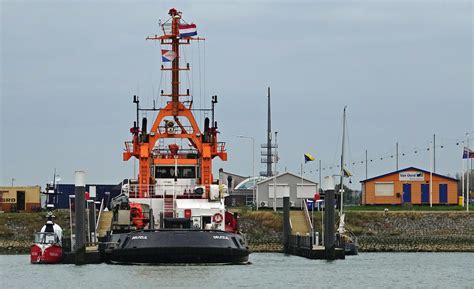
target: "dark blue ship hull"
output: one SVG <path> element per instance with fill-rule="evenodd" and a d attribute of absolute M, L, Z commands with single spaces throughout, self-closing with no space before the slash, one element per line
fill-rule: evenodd
<path fill-rule="evenodd" d="M 171 229 L 163 229 L 159 230 L 150 230 L 111 234 L 108 244 L 105 249 L 105 258 L 107 262 L 123 264 L 151 264 L 174 263 L 184 263 L 188 264 L 197 263 L 243 264 L 247 263 L 250 252 L 243 236 L 239 234 L 213 230 Z"/>

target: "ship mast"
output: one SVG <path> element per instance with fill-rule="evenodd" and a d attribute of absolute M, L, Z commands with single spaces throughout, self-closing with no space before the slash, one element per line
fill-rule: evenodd
<path fill-rule="evenodd" d="M 172 86 L 171 99 L 173 104 L 173 108 L 172 112 L 175 117 L 178 115 L 178 108 L 180 88 L 179 77 L 180 66 L 179 65 L 179 25 L 181 17 L 180 13 L 178 13 L 176 9 L 172 9 L 168 12 L 172 18 L 172 35 L 171 39 L 172 43 L 172 50 L 176 56 L 172 63 Z"/>
<path fill-rule="evenodd" d="M 217 156 L 226 162 L 227 156 L 225 144 L 217 141 L 217 127 L 216 123 L 209 124 L 209 118 L 205 119 L 204 129 L 202 133 L 192 113 L 192 101 L 186 106 L 179 98 L 183 96 L 190 96 L 189 89 L 182 95 L 180 91 L 180 72 L 184 70 L 190 70 L 188 63 L 184 68 L 180 66 L 180 45 L 189 45 L 193 41 L 206 40 L 203 38 L 193 37 L 197 32 L 191 36 L 181 33 L 182 22 L 182 13 L 173 8 L 168 11 L 171 18 L 171 31 L 165 29 L 165 24 L 162 24 L 164 35 L 148 37 L 145 39 L 160 41 L 161 45 L 168 45 L 172 48 L 169 52 L 171 67 L 160 66 L 162 71 L 171 71 L 171 94 L 166 94 L 162 91 L 160 96 L 172 98 L 165 107 L 158 109 L 158 113 L 149 132 L 146 128 L 146 119 L 144 119 L 141 133 L 136 125 L 131 129 L 133 136 L 132 142 L 126 142 L 126 148 L 122 158 L 126 161 L 133 157 L 139 158 L 139 171 L 138 178 L 139 188 L 138 197 L 149 197 L 150 185 L 155 184 L 155 177 L 150 170 L 156 165 L 174 165 L 178 164 L 193 165 L 198 166 L 197 184 L 205 186 L 205 190 L 208 194 L 213 180 L 212 173 L 212 159 Z M 191 157 L 187 154 L 178 152 L 179 148 L 176 144 L 172 152 L 170 148 L 169 154 L 154 155 L 153 150 L 158 139 L 188 139 L 190 144 L 197 153 L 197 157 Z M 182 119 L 187 119 L 188 126 L 183 125 Z M 145 111 L 150 109 L 139 109 Z M 173 129 L 169 129 L 170 124 Z M 176 123 L 177 127 L 173 127 Z"/>
<path fill-rule="evenodd" d="M 162 64 L 161 70 L 164 71 L 171 70 L 171 94 L 167 94 L 161 93 L 161 96 L 167 96 L 171 97 L 172 109 L 172 115 L 175 117 L 179 115 L 179 110 L 180 96 L 190 96 L 189 91 L 185 94 L 180 94 L 180 71 L 186 70 L 190 70 L 189 65 L 185 68 L 180 67 L 180 53 L 179 49 L 180 45 L 190 44 L 190 40 L 206 40 L 203 38 L 193 38 L 189 37 L 184 39 L 180 37 L 179 27 L 182 19 L 181 12 L 178 12 L 175 8 L 169 9 L 169 14 L 171 17 L 171 33 L 160 36 L 147 37 L 146 40 L 159 40 L 162 45 L 171 45 L 171 51 L 173 52 L 174 58 L 171 62 L 171 68 L 165 68 Z"/>

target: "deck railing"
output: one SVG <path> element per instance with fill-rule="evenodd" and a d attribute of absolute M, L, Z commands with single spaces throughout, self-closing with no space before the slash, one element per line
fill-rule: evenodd
<path fill-rule="evenodd" d="M 133 142 L 131 141 L 127 141 L 123 143 L 125 143 L 125 152 L 130 153 L 133 151 Z"/>
<path fill-rule="evenodd" d="M 309 211 L 307 207 L 307 204 L 306 199 L 303 199 L 304 215 L 305 215 L 306 221 L 310 228 L 310 236 L 312 236 L 311 241 L 315 240 L 314 239 L 314 229 Z M 315 244 L 311 244 L 311 246 L 313 245 Z"/>
<path fill-rule="evenodd" d="M 226 143 L 224 142 L 218 142 L 217 145 L 217 151 L 220 152 L 224 152 L 226 151 L 225 147 Z"/>
<path fill-rule="evenodd" d="M 153 149 L 152 153 L 154 158 L 163 159 L 176 159 L 174 158 L 183 159 L 197 159 L 198 157 L 198 153 L 196 150 L 192 149 L 180 149 L 176 155 L 171 154 L 170 150 L 167 148 L 159 147 L 161 148 L 157 148 Z"/>
<path fill-rule="evenodd" d="M 102 197 L 101 204 L 99 210 L 99 211 L 96 223 L 95 232 L 99 231 L 98 230 L 99 225 L 102 215 L 103 209 L 104 211 L 104 200 Z"/>
<path fill-rule="evenodd" d="M 194 193 L 194 186 L 188 185 L 128 185 L 122 188 L 122 192 L 130 198 L 134 198 L 139 197 L 140 193 L 141 192 L 145 198 L 157 198 L 170 197 L 175 196 L 194 197 L 199 196 Z"/>

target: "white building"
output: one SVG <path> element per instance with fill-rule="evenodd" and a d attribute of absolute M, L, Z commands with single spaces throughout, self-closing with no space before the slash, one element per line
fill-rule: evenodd
<path fill-rule="evenodd" d="M 274 192 L 274 185 L 276 182 L 276 208 L 282 208 L 283 204 L 283 196 L 289 196 L 291 206 L 297 208 L 302 208 L 304 199 L 313 198 L 314 194 L 318 192 L 318 184 L 312 181 L 295 174 L 289 172 L 285 172 L 275 177 L 270 178 L 260 182 L 257 185 L 256 199 L 257 207 L 260 208 L 264 207 L 273 208 L 274 201 L 275 197 Z"/>

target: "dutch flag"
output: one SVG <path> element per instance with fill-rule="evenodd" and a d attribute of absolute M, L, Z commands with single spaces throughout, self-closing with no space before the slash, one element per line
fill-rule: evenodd
<path fill-rule="evenodd" d="M 170 50 L 162 50 L 162 61 L 165 62 L 172 62 L 176 57 L 176 53 L 174 51 Z"/>
<path fill-rule="evenodd" d="M 463 154 L 463 159 L 474 158 L 474 152 L 470 149 L 466 147 L 464 147 Z"/>
<path fill-rule="evenodd" d="M 196 24 L 180 24 L 179 27 L 179 36 L 182 38 L 190 37 L 192 36 L 196 36 L 197 34 L 197 29 Z"/>

